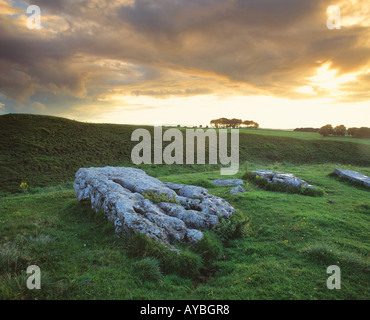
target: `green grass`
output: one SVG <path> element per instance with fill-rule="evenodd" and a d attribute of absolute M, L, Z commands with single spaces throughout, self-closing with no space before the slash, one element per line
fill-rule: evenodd
<path fill-rule="evenodd" d="M 47 116 L 16 114 L 0 115 L 0 194 L 19 192 L 21 182 L 27 182 L 30 191 L 36 188 L 50 187 L 73 181 L 75 173 L 80 167 L 103 166 L 123 166 L 132 165 L 131 158 L 131 151 L 137 142 L 131 142 L 131 133 L 139 127 L 130 125 L 96 124 L 79 122 L 56 117 Z M 240 161 L 253 160 L 265 163 L 283 162 L 297 164 L 333 163 L 366 166 L 370 166 L 370 147 L 367 140 L 346 138 L 343 142 L 335 138 L 321 139 L 313 138 L 308 140 L 303 137 L 305 133 L 297 132 L 262 130 L 242 129 L 240 136 Z M 182 166 L 165 166 L 162 170 L 168 173 L 203 172 L 216 167 L 207 165 L 184 165 Z M 155 166 L 141 166 L 151 173 L 158 174 Z M 146 127 L 152 132 L 152 127 Z"/>
<path fill-rule="evenodd" d="M 197 246 L 175 245 L 182 251 L 179 255 L 141 236 L 130 237 L 123 239 L 114 234 L 113 225 L 100 213 L 95 213 L 86 202 L 78 203 L 73 192 L 74 173 L 81 167 L 116 165 L 130 165 L 130 154 L 134 143 L 129 142 L 134 126 L 83 123 L 54 117 L 22 115 L 0 116 L 0 192 L 4 195 L 0 199 L 0 298 L 9 299 L 370 299 L 369 239 L 370 202 L 369 190 L 331 176 L 333 168 L 346 167 L 370 176 L 370 149 L 365 139 L 356 144 L 353 139 L 346 140 L 303 138 L 299 132 L 282 133 L 247 130 L 240 135 L 240 161 L 249 160 L 247 170 L 268 169 L 292 173 L 324 191 L 322 197 L 313 197 L 264 189 L 252 181 L 246 181 L 246 194 L 230 195 L 231 187 L 219 187 L 208 180 L 221 178 L 218 166 L 202 165 L 169 166 L 165 165 L 147 165 L 137 166 L 163 181 L 190 184 L 206 187 L 210 192 L 227 200 L 237 209 L 237 214 L 216 229 L 206 232 L 205 237 Z M 26 287 L 26 267 L 32 264 L 38 265 L 42 271 L 41 290 L 30 291 Z M 326 286 L 327 275 L 326 270 L 329 265 L 339 265 L 342 275 L 342 290 L 329 290 Z M 18 186 L 25 181 L 29 186 L 27 193 L 22 193 Z M 234 178 L 241 178 L 246 170 L 242 168 Z"/>
<path fill-rule="evenodd" d="M 229 195 L 230 187 L 213 186 L 209 188 L 211 193 L 222 197 L 231 203 L 248 222 L 244 235 L 236 238 L 224 236 L 221 245 L 215 232 L 210 233 L 206 241 L 195 248 L 180 247 L 184 252 L 180 259 L 183 266 L 194 273 L 177 272 L 176 260 L 162 248 L 152 249 L 145 241 L 142 245 L 119 238 L 113 232 L 113 227 L 102 214 L 93 212 L 87 203 L 77 203 L 73 191 L 68 189 L 35 194 L 19 195 L 2 198 L 0 205 L 1 254 L 9 259 L 1 260 L 0 277 L 0 297 L 7 299 L 237 299 L 369 299 L 369 234 L 370 206 L 369 191 L 342 182 L 328 175 L 335 165 L 287 165 L 276 163 L 264 166 L 269 169 L 291 172 L 320 187 L 325 191 L 325 197 L 307 197 L 302 195 L 266 191 L 251 182 L 246 186 L 248 192 L 240 195 Z M 181 183 L 197 182 L 202 183 L 207 179 L 220 177 L 218 171 L 165 175 L 160 180 Z M 25 265 L 36 264 L 42 269 L 42 289 L 38 292 L 25 289 Z M 340 266 L 342 274 L 342 290 L 328 290 L 326 286 L 326 268 L 333 264 Z M 370 174 L 370 168 L 354 167 L 365 174 Z M 260 164 L 250 164 L 250 170 L 261 168 Z M 331 205 L 327 199 L 336 203 Z M 221 230 L 219 234 L 228 234 Z M 145 273 L 151 274 L 147 279 Z"/>
<path fill-rule="evenodd" d="M 261 129 L 256 130 L 254 129 L 240 129 L 240 132 L 244 133 L 271 136 L 286 137 L 306 140 L 333 141 L 341 141 L 359 143 L 370 145 L 370 139 L 353 138 L 352 136 L 338 137 L 322 137 L 319 133 L 313 132 L 303 132 L 288 130 Z"/>

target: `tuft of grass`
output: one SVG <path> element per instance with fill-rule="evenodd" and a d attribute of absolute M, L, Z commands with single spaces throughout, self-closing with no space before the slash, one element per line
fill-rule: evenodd
<path fill-rule="evenodd" d="M 356 211 L 360 212 L 358 213 L 363 213 L 369 215 L 370 215 L 370 203 L 366 203 L 362 202 L 360 203 L 359 203 L 355 205 Z"/>
<path fill-rule="evenodd" d="M 12 273 L 7 273 L 1 276 L 0 277 L 0 297 L 3 299 L 20 299 L 18 300 L 31 299 L 32 297 L 32 293 L 26 286 L 28 275 L 24 272 L 20 274 Z"/>
<path fill-rule="evenodd" d="M 250 223 L 250 219 L 239 212 L 241 211 L 237 211 L 236 213 L 232 215 L 229 219 L 225 219 L 221 218 L 219 225 L 215 227 L 213 231 L 216 235 L 222 242 L 226 243 L 230 240 L 234 240 L 240 238 L 242 238 L 248 234 Z"/>
<path fill-rule="evenodd" d="M 175 273 L 179 275 L 181 277 L 188 278 L 196 280 L 200 280 L 199 279 L 201 273 L 201 269 L 203 268 L 202 258 L 197 254 L 189 250 L 187 250 L 183 249 L 175 262 L 174 266 L 176 269 Z"/>
<path fill-rule="evenodd" d="M 309 246 L 302 249 L 301 252 L 317 262 L 327 265 L 342 265 L 348 268 L 368 273 L 370 272 L 370 264 L 366 258 L 360 257 L 352 253 L 339 250 L 333 246 L 329 246 L 324 244 L 318 244 Z"/>
<path fill-rule="evenodd" d="M 50 235 L 44 234 L 40 234 L 35 236 L 31 236 L 25 237 L 25 239 L 26 243 L 30 246 L 38 248 L 46 247 L 52 243 L 53 241 L 52 237 Z"/>
<path fill-rule="evenodd" d="M 181 252 L 177 253 L 169 249 L 165 246 L 142 234 L 135 234 L 125 238 L 125 241 L 128 247 L 128 256 L 139 258 L 151 257 L 157 259 L 160 263 L 161 270 L 166 274 L 174 273 L 182 277 L 195 279 L 200 275 L 200 270 L 203 266 L 201 257 L 185 248 L 181 248 Z"/>
<path fill-rule="evenodd" d="M 192 184 L 193 185 L 209 189 L 209 188 L 213 188 L 217 187 L 217 185 L 210 181 L 206 178 L 202 178 L 204 179 L 198 179 L 191 182 Z"/>
<path fill-rule="evenodd" d="M 212 267 L 215 262 L 223 257 L 224 254 L 223 249 L 223 245 L 220 239 L 215 233 L 211 232 L 206 232 L 201 241 L 197 243 L 197 244 L 194 250 L 197 253 L 201 255 L 203 263 L 207 267 Z"/>
<path fill-rule="evenodd" d="M 5 243 L 0 246 L 0 270 L 8 272 L 16 272 L 25 268 L 28 264 L 29 258 L 22 250 L 20 250 L 18 246 L 12 243 Z"/>
<path fill-rule="evenodd" d="M 161 280 L 162 280 L 163 276 L 160 267 L 160 263 L 158 259 L 151 257 L 147 257 L 143 259 L 138 261 L 133 264 L 133 268 L 134 272 L 141 281 L 148 281 L 157 282 Z"/>
<path fill-rule="evenodd" d="M 71 289 L 71 282 L 66 280 L 60 280 L 56 281 L 51 278 L 48 273 L 42 272 L 41 275 L 41 289 L 35 289 L 31 290 L 27 288 L 27 280 L 30 275 L 23 271 L 19 273 L 7 273 L 0 276 L 0 298 L 7 300 L 13 299 L 20 300 L 37 300 L 49 298 L 58 297 L 67 293 L 67 291 Z"/>

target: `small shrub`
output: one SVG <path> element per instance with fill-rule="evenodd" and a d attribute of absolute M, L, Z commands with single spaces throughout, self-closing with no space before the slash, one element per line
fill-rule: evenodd
<path fill-rule="evenodd" d="M 244 237 L 247 233 L 249 227 L 250 219 L 242 215 L 238 211 L 227 220 L 222 218 L 220 219 L 220 223 L 214 230 L 215 233 L 222 242 L 226 242 L 231 240 Z"/>
<path fill-rule="evenodd" d="M 161 280 L 163 276 L 160 269 L 160 263 L 158 259 L 152 257 L 148 257 L 134 263 L 133 267 L 134 271 L 139 279 L 143 281 L 151 281 L 156 282 Z"/>

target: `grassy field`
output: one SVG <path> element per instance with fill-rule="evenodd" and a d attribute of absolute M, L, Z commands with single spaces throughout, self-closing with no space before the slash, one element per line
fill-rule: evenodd
<path fill-rule="evenodd" d="M 73 191 L 67 187 L 63 190 L 29 195 L 21 195 L 3 198 L 0 207 L 0 229 L 2 244 L 0 251 L 1 270 L 0 297 L 10 299 L 39 298 L 62 299 L 369 299 L 369 225 L 370 203 L 368 191 L 337 180 L 327 175 L 335 166 L 329 165 L 284 166 L 278 163 L 267 168 L 292 172 L 325 189 L 326 197 L 313 197 L 265 191 L 252 184 L 247 185 L 248 193 L 237 196 L 229 195 L 230 187 L 209 187 L 210 193 L 223 197 L 250 220 L 244 237 L 224 243 L 221 256 L 202 272 L 210 277 L 197 277 L 171 272 L 164 272 L 162 276 L 149 280 L 134 268 L 141 258 L 150 255 L 144 252 L 142 257 L 131 257 L 130 246 L 138 246 L 133 242 L 129 244 L 114 235 L 112 226 L 101 214 L 93 212 L 87 203 L 76 203 Z M 25 278 L 24 267 L 30 264 L 37 264 L 43 272 L 43 288 L 40 292 L 28 291 L 22 283 Z M 163 181 L 204 184 L 207 179 L 219 177 L 218 172 L 210 172 L 160 176 Z M 328 290 L 326 286 L 326 268 L 333 264 L 341 267 L 342 277 L 342 290 Z M 357 168 L 369 175 L 370 169 Z M 157 174 L 161 174 L 161 168 L 157 168 Z M 327 199 L 336 203 L 331 205 Z"/>
<path fill-rule="evenodd" d="M 218 187 L 209 183 L 209 179 L 220 177 L 218 168 L 207 166 L 139 166 L 146 172 L 164 181 L 192 184 L 207 187 L 210 193 L 223 197 L 238 210 L 238 219 L 243 222 L 243 233 L 233 238 L 233 224 L 223 224 L 221 228 L 206 233 L 206 241 L 194 247 L 180 245 L 181 255 L 173 257 L 165 248 L 140 237 L 122 239 L 114 234 L 112 224 L 106 220 L 102 213 L 95 213 L 88 203 L 77 203 L 73 190 L 73 174 L 78 166 L 109 165 L 124 165 L 131 150 L 131 141 L 122 142 L 131 134 L 133 126 L 92 125 L 54 118 L 18 116 L 1 116 L 0 124 L 8 126 L 6 131 L 2 126 L 1 168 L 0 229 L 0 298 L 5 299 L 291 299 L 369 299 L 370 268 L 369 249 L 370 196 L 368 190 L 337 179 L 329 175 L 335 167 L 347 167 L 370 176 L 369 147 L 365 144 L 330 140 L 320 141 L 252 134 L 241 134 L 241 158 L 248 161 L 248 170 L 260 168 L 289 172 L 324 190 L 324 197 L 314 197 L 263 190 L 250 181 L 245 181 L 247 193 L 236 195 L 229 194 L 231 187 Z M 42 270 L 42 290 L 28 290 L 25 285 L 27 277 L 25 270 L 31 264 L 37 264 Z M 341 269 L 341 290 L 328 290 L 326 284 L 328 276 L 326 270 L 329 265 L 338 265 Z M 19 193 L 18 184 L 21 180 L 31 185 L 27 194 Z M 235 177 L 243 177 L 245 167 Z"/>
<path fill-rule="evenodd" d="M 21 182 L 27 182 L 31 188 L 54 186 L 73 181 L 75 172 L 81 167 L 131 165 L 131 151 L 137 142 L 131 142 L 131 134 L 137 127 L 130 125 L 94 124 L 78 122 L 57 117 L 15 114 L 0 116 L 0 195 L 4 194 L 18 192 Z M 345 141 L 337 141 L 333 138 L 309 140 L 298 138 L 299 134 L 295 132 L 273 131 L 273 135 L 259 134 L 259 132 L 271 132 L 260 130 L 245 130 L 240 135 L 240 162 L 253 160 L 265 163 L 281 162 L 299 164 L 336 163 L 346 165 L 370 166 L 370 148 L 368 144 L 369 140 L 358 139 L 361 143 L 354 142 L 349 138 Z M 185 166 L 171 166 L 167 172 L 191 172 L 208 170 L 209 166 Z M 279 136 L 278 132 L 291 135 L 289 136 Z M 152 132 L 151 126 L 146 128 Z"/>
<path fill-rule="evenodd" d="M 269 136 L 274 136 L 294 138 L 298 139 L 311 140 L 321 140 L 340 141 L 353 142 L 358 143 L 362 143 L 370 145 L 370 139 L 366 139 L 354 138 L 350 136 L 340 137 L 323 137 L 319 134 L 314 132 L 297 132 L 289 130 L 284 130 L 262 129 L 257 130 L 253 129 L 240 129 L 240 133 L 250 133 Z"/>

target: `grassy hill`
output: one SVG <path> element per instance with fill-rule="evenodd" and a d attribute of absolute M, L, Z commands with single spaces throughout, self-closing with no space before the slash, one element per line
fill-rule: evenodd
<path fill-rule="evenodd" d="M 131 158 L 131 151 L 136 142 L 130 142 L 131 132 L 139 127 L 131 125 L 97 124 L 79 122 L 62 118 L 47 116 L 19 114 L 0 115 L 0 192 L 18 192 L 20 182 L 27 182 L 30 187 L 45 187 L 73 181 L 75 172 L 81 167 L 101 166 L 132 165 Z M 240 161 L 255 161 L 266 163 L 283 162 L 297 164 L 320 163 L 332 163 L 370 166 L 370 146 L 365 143 L 358 143 L 328 139 L 314 140 L 301 139 L 295 132 L 283 132 L 292 136 L 278 136 L 277 131 L 271 131 L 272 135 L 267 135 L 265 131 L 253 130 L 242 130 L 240 136 Z M 168 171 L 179 170 L 183 172 L 203 171 L 210 166 L 189 166 L 185 165 L 162 169 Z M 147 127 L 151 132 L 153 127 Z"/>
<path fill-rule="evenodd" d="M 130 165 L 131 148 L 136 144 L 129 141 L 135 126 L 83 123 L 55 117 L 24 115 L 6 115 L 0 117 L 0 190 L 4 196 L 0 198 L 0 299 L 365 299 L 369 299 L 370 266 L 369 261 L 370 243 L 369 239 L 370 209 L 369 190 L 344 182 L 329 175 L 335 167 L 352 164 L 354 170 L 370 175 L 370 147 L 365 143 L 315 139 L 311 140 L 294 137 L 253 133 L 248 130 L 240 135 L 240 161 L 248 161 L 248 170 L 262 168 L 292 173 L 325 191 L 324 197 L 311 197 L 295 194 L 267 191 L 250 181 L 244 181 L 247 192 L 239 195 L 230 195 L 230 187 L 220 187 L 210 183 L 209 179 L 222 178 L 217 166 L 185 166 L 151 165 L 141 166 L 146 172 L 164 181 L 197 185 L 207 187 L 210 193 L 224 198 L 238 210 L 238 214 L 214 230 L 207 231 L 205 240 L 193 247 L 182 244 L 177 245 L 181 252 L 178 256 L 161 246 L 141 237 L 123 239 L 114 234 L 114 227 L 100 212 L 95 213 L 88 203 L 76 201 L 73 189 L 74 173 L 81 167 L 115 165 Z M 29 291 L 26 287 L 26 267 L 35 264 L 42 269 L 42 290 Z M 340 266 L 342 277 L 341 290 L 329 290 L 326 285 L 329 265 Z M 8 193 L 18 191 L 21 180 L 31 185 L 28 193 Z M 241 220 L 243 232 L 235 236 L 235 231 L 239 229 Z M 246 168 L 242 168 L 235 178 L 241 178 Z"/>

